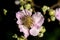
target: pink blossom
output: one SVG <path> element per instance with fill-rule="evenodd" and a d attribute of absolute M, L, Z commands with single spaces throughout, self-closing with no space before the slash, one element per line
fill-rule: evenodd
<path fill-rule="evenodd" d="M 22 10 L 24 11 L 19 11 L 16 13 L 17 23 L 21 33 L 22 32 L 23 32 L 26 39 L 29 35 L 36 36 L 39 34 L 40 30 L 41 27 L 44 22 L 44 18 L 42 14 L 40 12 L 36 12 L 36 13 L 32 15 L 32 12 L 31 12 L 27 10 Z M 29 23 L 30 28 L 29 28 L 23 24 L 22 18 L 23 19 L 25 17 L 28 16 L 27 18 L 29 19 L 30 16 L 30 20 L 25 19 L 29 22 L 30 22 L 31 18 L 33 20 L 31 26 Z M 25 21 L 25 20 L 24 19 L 24 21 Z"/>
<path fill-rule="evenodd" d="M 55 11 L 55 15 L 56 19 L 60 21 L 60 8 L 57 8 Z"/>

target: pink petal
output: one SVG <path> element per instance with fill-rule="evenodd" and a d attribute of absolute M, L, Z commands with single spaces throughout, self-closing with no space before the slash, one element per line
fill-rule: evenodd
<path fill-rule="evenodd" d="M 37 27 L 43 26 L 41 25 L 44 23 L 44 19 L 43 15 L 39 12 L 35 13 L 32 17 L 34 22 L 33 24 L 38 26 Z"/>
<path fill-rule="evenodd" d="M 32 12 L 28 10 L 25 9 L 25 10 L 20 11 L 25 14 L 23 15 L 26 15 L 31 16 L 32 14 Z"/>
<path fill-rule="evenodd" d="M 31 14 L 33 13 L 27 10 L 23 10 L 16 13 L 16 18 L 18 19 L 23 18 L 21 17 L 28 15 L 29 16 L 33 15 Z"/>
<path fill-rule="evenodd" d="M 35 27 L 34 26 L 31 30 L 30 28 L 30 34 L 33 36 L 37 36 L 39 34 L 39 30 Z"/>
<path fill-rule="evenodd" d="M 20 25 L 22 24 L 22 23 L 21 19 L 18 19 L 16 23 Z"/>
<path fill-rule="evenodd" d="M 31 16 L 32 14 L 32 12 L 27 10 L 25 10 L 26 15 Z"/>
<path fill-rule="evenodd" d="M 28 30 L 29 32 L 28 28 L 27 28 L 23 25 L 19 25 L 20 32 L 23 32 L 26 39 L 29 35 L 29 33 Z"/>
<path fill-rule="evenodd" d="M 56 19 L 60 21 L 60 8 L 58 9 L 56 9 L 55 14 Z"/>
<path fill-rule="evenodd" d="M 20 32 L 23 32 L 23 27 L 25 26 L 21 25 L 18 25 L 18 27 L 20 30 Z"/>
<path fill-rule="evenodd" d="M 16 13 L 16 18 L 19 19 L 23 17 L 25 15 L 20 11 Z"/>

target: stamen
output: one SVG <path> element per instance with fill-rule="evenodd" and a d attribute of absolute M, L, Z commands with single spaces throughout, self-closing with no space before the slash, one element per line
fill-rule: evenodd
<path fill-rule="evenodd" d="M 33 21 L 31 17 L 32 16 L 26 16 L 22 18 L 23 25 L 29 28 L 30 28 L 30 27 L 33 23 Z"/>

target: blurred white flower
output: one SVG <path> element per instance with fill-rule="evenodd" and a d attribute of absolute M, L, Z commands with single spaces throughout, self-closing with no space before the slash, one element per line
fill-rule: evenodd
<path fill-rule="evenodd" d="M 21 3 L 19 2 L 21 1 L 17 0 L 15 2 L 16 5 L 19 5 Z"/>

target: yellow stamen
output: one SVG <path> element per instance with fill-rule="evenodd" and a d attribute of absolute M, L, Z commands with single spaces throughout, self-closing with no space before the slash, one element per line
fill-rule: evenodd
<path fill-rule="evenodd" d="M 23 25 L 29 28 L 30 28 L 31 24 L 32 26 L 33 21 L 31 17 L 32 16 L 26 16 L 22 18 Z"/>

